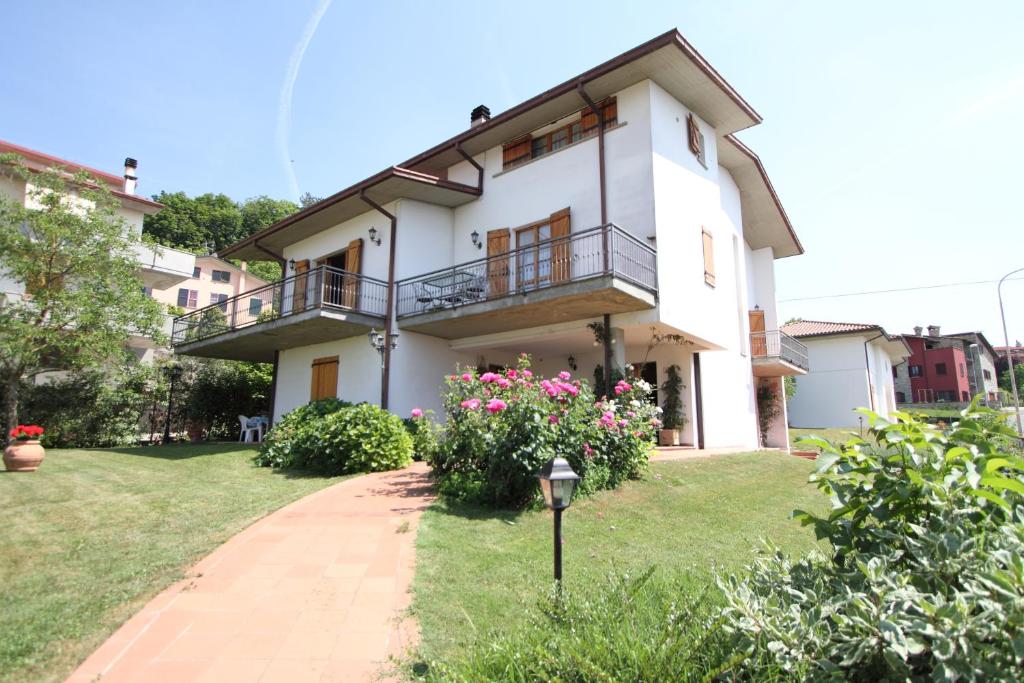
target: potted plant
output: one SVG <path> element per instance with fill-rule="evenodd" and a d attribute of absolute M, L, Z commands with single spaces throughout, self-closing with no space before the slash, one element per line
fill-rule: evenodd
<path fill-rule="evenodd" d="M 10 431 L 9 436 L 14 441 L 4 450 L 3 459 L 7 471 L 35 471 L 45 457 L 45 452 L 38 438 L 45 432 L 43 428 L 36 425 L 19 425 Z"/>
<path fill-rule="evenodd" d="M 675 446 L 680 445 L 681 429 L 685 424 L 685 419 L 682 408 L 681 392 L 684 387 L 678 365 L 672 364 L 666 370 L 666 379 L 660 388 L 664 393 L 662 421 L 662 428 L 659 433 L 659 446 Z"/>

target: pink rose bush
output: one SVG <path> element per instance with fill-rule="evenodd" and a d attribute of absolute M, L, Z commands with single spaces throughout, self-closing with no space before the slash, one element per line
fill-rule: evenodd
<path fill-rule="evenodd" d="M 655 406 L 650 401 L 651 386 L 639 379 L 618 382 L 613 400 L 597 400 L 589 383 L 564 370 L 549 379 L 537 375 L 530 367 L 530 357 L 522 355 L 516 367 L 497 373 L 461 368 L 447 380 L 444 396 L 446 419 L 445 432 L 437 453 L 430 459 L 442 496 L 502 507 L 527 505 L 539 495 L 536 474 L 545 461 L 555 456 L 565 457 L 582 477 L 580 495 L 618 486 L 622 481 L 639 476 L 646 468 L 648 453 L 653 446 L 659 423 Z"/>

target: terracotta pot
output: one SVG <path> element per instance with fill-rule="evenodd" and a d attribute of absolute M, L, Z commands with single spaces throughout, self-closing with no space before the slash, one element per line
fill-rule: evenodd
<path fill-rule="evenodd" d="M 659 446 L 678 446 L 680 443 L 680 438 L 681 430 L 675 429 L 661 429 L 659 432 Z"/>
<path fill-rule="evenodd" d="M 6 470 L 15 472 L 22 471 L 28 472 L 37 470 L 45 456 L 45 452 L 39 440 L 13 441 L 4 451 L 3 458 Z"/>

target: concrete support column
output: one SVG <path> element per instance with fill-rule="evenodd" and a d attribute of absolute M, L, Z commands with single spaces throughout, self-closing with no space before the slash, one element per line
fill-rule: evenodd
<path fill-rule="evenodd" d="M 624 332 L 622 328 L 610 327 L 610 335 L 612 354 L 612 367 L 619 370 L 621 372 L 625 373 L 626 359 L 626 348 Z"/>

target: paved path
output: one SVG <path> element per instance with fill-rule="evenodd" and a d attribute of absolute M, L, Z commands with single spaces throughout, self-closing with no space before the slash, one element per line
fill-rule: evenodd
<path fill-rule="evenodd" d="M 289 681 L 371 681 L 386 670 L 387 657 L 404 654 L 418 634 L 413 620 L 400 618 L 411 599 L 408 591 L 414 571 L 414 543 L 419 516 L 433 498 L 426 466 L 419 462 L 403 471 L 367 475 L 345 481 L 300 500 L 256 522 L 196 565 L 187 579 L 168 588 L 128 621 L 72 674 L 68 682 L 161 681 Z"/>

